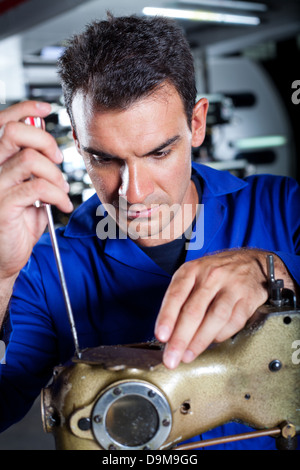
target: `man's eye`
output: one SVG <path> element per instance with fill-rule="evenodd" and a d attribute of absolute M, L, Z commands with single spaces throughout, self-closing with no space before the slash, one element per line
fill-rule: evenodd
<path fill-rule="evenodd" d="M 158 159 L 162 159 L 170 154 L 171 150 L 172 149 L 168 149 L 168 150 L 161 151 L 154 154 L 153 156 Z"/>
<path fill-rule="evenodd" d="M 103 157 L 96 155 L 91 155 L 91 159 L 93 163 L 98 164 L 107 165 L 111 163 L 113 159 L 109 157 Z"/>

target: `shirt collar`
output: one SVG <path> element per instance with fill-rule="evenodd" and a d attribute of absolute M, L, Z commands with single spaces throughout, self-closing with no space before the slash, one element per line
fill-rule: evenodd
<path fill-rule="evenodd" d="M 193 174 L 198 175 L 202 180 L 202 184 L 203 198 L 213 197 L 217 197 L 232 193 L 237 191 L 247 186 L 249 184 L 241 179 L 236 177 L 227 171 L 216 170 L 206 165 L 200 164 L 193 162 L 192 167 Z"/>
<path fill-rule="evenodd" d="M 203 199 L 218 197 L 238 191 L 248 185 L 248 183 L 234 176 L 228 172 L 216 170 L 204 165 L 193 162 L 192 167 L 192 171 L 194 175 L 198 175 L 201 181 Z M 97 211 L 102 206 L 97 194 L 95 194 L 74 211 L 64 232 L 64 237 L 77 238 L 82 238 L 96 236 L 96 230 L 97 224 L 100 220 Z"/>

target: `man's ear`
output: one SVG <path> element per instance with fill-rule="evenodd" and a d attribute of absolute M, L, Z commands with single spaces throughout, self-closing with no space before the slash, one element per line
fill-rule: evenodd
<path fill-rule="evenodd" d="M 206 121 L 207 113 L 209 105 L 207 98 L 201 98 L 194 107 L 192 118 L 192 147 L 199 147 L 203 142 L 205 137 L 206 127 Z"/>

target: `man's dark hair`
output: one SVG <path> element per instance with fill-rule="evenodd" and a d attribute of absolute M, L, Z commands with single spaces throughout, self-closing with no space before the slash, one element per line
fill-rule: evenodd
<path fill-rule="evenodd" d="M 135 16 L 121 17 L 113 17 L 108 14 L 108 19 L 104 21 L 94 22 L 86 27 L 84 32 L 73 37 L 66 48 L 58 63 L 58 71 L 60 75 L 65 99 L 65 104 L 72 121 L 72 113 L 71 106 L 75 93 L 79 90 L 90 94 L 96 107 L 100 109 L 125 109 L 139 99 L 149 95 L 163 84 L 168 83 L 173 85 L 182 99 L 187 119 L 190 126 L 196 96 L 196 92 L 193 59 L 189 45 L 181 29 L 174 21 L 159 17 L 149 19 Z"/>

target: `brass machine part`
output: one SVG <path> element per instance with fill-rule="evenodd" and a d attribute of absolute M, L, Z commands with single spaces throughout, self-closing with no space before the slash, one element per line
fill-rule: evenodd
<path fill-rule="evenodd" d="M 271 429 L 255 431 L 239 434 L 210 439 L 203 441 L 183 444 L 178 446 L 176 446 L 175 450 L 188 450 L 199 449 L 205 447 L 237 441 L 244 440 L 266 436 L 281 437 L 285 440 L 294 438 L 296 435 L 296 429 L 294 425 L 288 422 L 284 422 L 279 426 Z"/>
<path fill-rule="evenodd" d="M 176 447 L 174 450 L 188 450 L 199 449 L 205 447 L 237 441 L 250 439 L 265 436 L 271 436 L 276 437 L 280 436 L 282 432 L 280 427 L 276 427 L 271 429 L 244 433 L 231 436 L 227 436 L 205 440 L 205 441 L 196 442 L 183 444 Z"/>
<path fill-rule="evenodd" d="M 300 431 L 300 366 L 295 354 L 294 346 L 300 338 L 300 310 L 292 310 L 287 307 L 280 310 L 267 305 L 259 309 L 248 325 L 233 338 L 209 348 L 190 364 L 181 364 L 174 370 L 167 369 L 162 363 L 162 350 L 152 345 L 106 346 L 84 350 L 80 358 L 75 357 L 70 365 L 55 369 L 52 383 L 42 392 L 42 413 L 45 432 L 53 433 L 57 449 L 134 449 L 170 449 L 189 438 L 231 421 L 241 422 L 264 434 L 277 435 L 280 428 L 283 437 Z M 157 440 L 154 432 L 137 444 L 124 442 L 106 418 L 117 410 L 118 394 L 130 400 L 140 394 L 145 394 L 148 389 L 148 402 L 157 391 L 161 401 L 156 405 L 158 411 Z M 137 426 L 137 434 L 142 435 L 144 431 Z M 131 394 L 130 389 L 139 391 Z"/>

